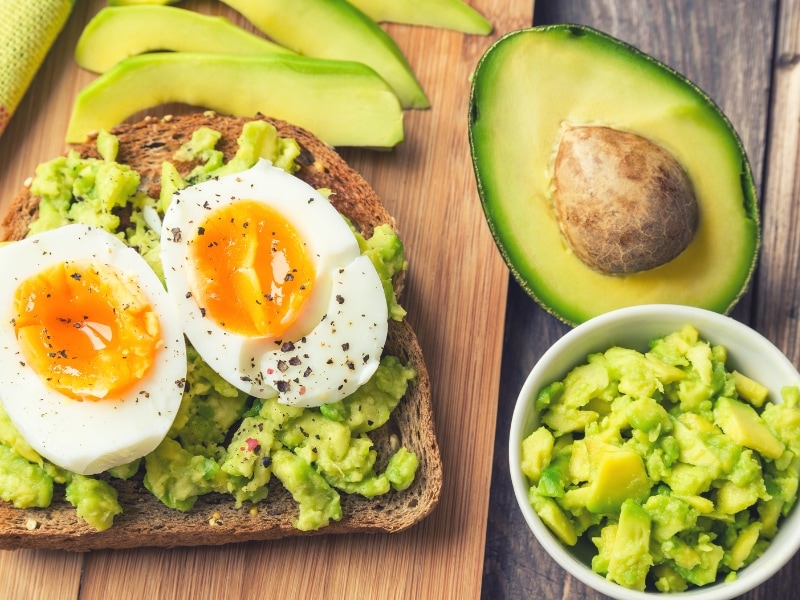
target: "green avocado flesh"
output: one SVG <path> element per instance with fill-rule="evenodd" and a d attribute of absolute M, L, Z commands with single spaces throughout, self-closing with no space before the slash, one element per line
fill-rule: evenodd
<path fill-rule="evenodd" d="M 395 94 L 384 80 L 370 67 L 358 62 L 320 59 L 286 54 L 268 54 L 256 56 L 241 56 L 184 52 L 160 52 L 142 54 L 123 59 L 82 89 L 76 97 L 66 134 L 67 143 L 82 143 L 90 132 L 109 129 L 141 111 L 173 102 L 211 109 L 221 114 L 248 117 L 259 113 L 287 121 L 308 130 L 331 146 L 364 146 L 374 148 L 392 148 L 403 140 L 403 110 Z"/>
<path fill-rule="evenodd" d="M 490 230 L 507 265 L 524 290 L 549 312 L 570 325 L 623 306 L 663 302 L 698 306 L 723 313 L 730 311 L 750 282 L 760 244 L 759 221 L 755 184 L 742 143 L 730 123 L 709 97 L 678 73 L 623 42 L 585 26 L 557 25 L 518 30 L 502 37 L 489 48 L 478 63 L 472 81 L 469 116 L 469 138 L 479 194 Z M 694 188 L 699 210 L 697 233 L 681 255 L 656 268 L 627 275 L 607 275 L 590 268 L 572 253 L 562 234 L 553 209 L 553 168 L 562 128 L 564 124 L 606 127 L 639 135 L 670 153 L 684 169 Z"/>

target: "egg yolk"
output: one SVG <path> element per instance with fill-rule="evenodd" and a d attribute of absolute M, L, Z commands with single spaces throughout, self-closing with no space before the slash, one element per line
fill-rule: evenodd
<path fill-rule="evenodd" d="M 212 319 L 223 329 L 247 337 L 270 337 L 278 339 L 294 324 L 311 292 L 314 279 L 314 267 L 301 236 L 282 214 L 264 203 L 250 200 L 241 200 L 216 209 L 201 223 L 194 238 L 189 243 L 188 257 L 191 265 L 190 287 L 197 303 L 207 317 Z"/>
<path fill-rule="evenodd" d="M 47 385 L 71 398 L 93 400 L 113 398 L 142 378 L 154 362 L 161 344 L 159 320 L 147 297 L 136 283 L 107 264 L 63 262 L 47 268 L 22 282 L 14 292 L 14 326 L 23 358 Z"/>

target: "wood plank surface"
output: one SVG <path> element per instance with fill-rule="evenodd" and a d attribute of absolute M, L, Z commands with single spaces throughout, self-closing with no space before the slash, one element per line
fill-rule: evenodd
<path fill-rule="evenodd" d="M 462 598 L 478 596 L 481 581 L 508 274 L 485 227 L 475 189 L 466 135 L 469 76 L 477 59 L 496 35 L 532 23 L 533 0 L 470 1 L 495 24 L 495 36 L 479 37 L 419 27 L 387 26 L 405 53 L 431 99 L 431 110 L 406 113 L 406 141 L 392 152 L 380 153 L 347 149 L 342 152 L 384 198 L 398 222 L 411 265 L 403 303 L 420 338 L 433 380 L 435 413 L 445 471 L 444 487 L 438 508 L 426 521 L 399 535 L 329 536 L 235 545 L 220 548 L 148 549 L 94 552 L 84 555 L 44 551 L 0 552 L 0 577 L 4 597 L 61 599 L 140 598 Z M 76 67 L 71 55 L 82 27 L 106 2 L 80 1 L 0 141 L 0 212 L 37 164 L 65 151 L 63 138 L 74 94 L 94 77 Z M 241 17 L 218 2 L 196 0 L 181 5 L 226 16 L 247 27 Z"/>
<path fill-rule="evenodd" d="M 763 226 L 767 234 L 764 239 L 763 251 L 767 259 L 762 261 L 759 276 L 761 294 L 764 300 L 757 305 L 756 322 L 759 329 L 797 363 L 800 359 L 800 287 L 797 282 L 800 271 L 800 235 L 797 228 L 800 223 L 800 0 L 781 2 L 778 16 L 772 78 L 772 98 L 767 149 L 764 194 L 765 205 Z"/>
<path fill-rule="evenodd" d="M 760 264 L 749 293 L 731 314 L 756 328 L 783 350 L 796 366 L 800 365 L 800 289 L 797 276 L 800 257 L 800 168 L 800 2 L 794 0 L 751 2 L 747 0 L 675 0 L 663 3 L 657 0 L 537 0 L 534 23 L 573 22 L 593 26 L 629 42 L 684 73 L 710 95 L 731 120 L 744 142 L 761 196 L 763 243 Z M 593 599 L 604 598 L 573 578 L 551 560 L 529 532 L 516 505 L 509 478 L 507 441 L 514 401 L 530 369 L 549 346 L 566 333 L 568 328 L 543 312 L 513 281 L 509 289 L 493 473 L 482 592 L 483 598 Z M 772 579 L 744 596 L 750 600 L 797 597 L 800 584 L 800 555 L 796 557 Z"/>

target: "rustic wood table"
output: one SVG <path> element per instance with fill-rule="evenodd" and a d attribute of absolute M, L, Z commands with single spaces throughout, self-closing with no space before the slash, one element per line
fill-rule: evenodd
<path fill-rule="evenodd" d="M 515 504 L 508 475 L 507 439 L 514 399 L 534 361 L 568 329 L 543 311 L 510 280 L 485 226 L 475 190 L 466 137 L 466 112 L 470 73 L 482 51 L 500 34 L 535 23 L 574 22 L 594 26 L 628 41 L 686 74 L 717 101 L 737 128 L 748 152 L 762 199 L 764 242 L 762 260 L 751 291 L 733 312 L 736 317 L 755 326 L 799 364 L 797 271 L 800 252 L 800 209 L 795 207 L 800 200 L 800 0 L 536 0 L 510 0 L 469 0 L 495 24 L 494 36 L 486 38 L 412 27 L 387 26 L 405 52 L 431 98 L 432 109 L 407 114 L 407 142 L 389 154 L 346 149 L 342 152 L 381 194 L 400 224 L 412 264 L 404 303 L 426 354 L 434 383 L 435 413 L 446 474 L 440 505 L 423 523 L 399 535 L 325 536 L 218 547 L 93 552 L 86 555 L 34 549 L 0 553 L 0 599 L 265 598 L 599 598 L 550 560 L 528 531 Z M 94 76 L 76 68 L 71 54 L 84 23 L 106 2 L 87 0 L 79 4 L 0 141 L 0 211 L 37 164 L 64 151 L 63 136 L 74 94 Z M 794 598 L 800 583 L 800 558 L 796 559 L 746 598 Z M 241 20 L 217 0 L 186 0 L 183 5 Z"/>
<path fill-rule="evenodd" d="M 761 332 L 786 353 L 796 366 L 800 365 L 800 288 L 797 275 L 800 268 L 800 5 L 797 0 L 674 0 L 666 2 L 655 0 L 536 0 L 534 19 L 536 24 L 570 22 L 591 25 L 627 41 L 685 74 L 712 97 L 733 122 L 746 147 L 761 197 L 763 226 L 763 250 L 752 289 L 732 314 Z M 568 330 L 537 307 L 513 281 L 509 286 L 482 591 L 483 598 L 594 599 L 603 597 L 562 571 L 531 536 L 517 507 L 509 479 L 507 433 L 510 425 L 514 401 L 530 369 L 547 348 Z M 800 598 L 800 555 L 796 557 L 771 580 L 745 596 L 749 599 Z"/>

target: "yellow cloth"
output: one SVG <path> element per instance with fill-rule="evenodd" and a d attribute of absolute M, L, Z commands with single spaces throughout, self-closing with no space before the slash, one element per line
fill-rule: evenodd
<path fill-rule="evenodd" d="M 74 0 L 0 0 L 0 136 L 25 93 L 53 43 L 69 17 Z"/>

